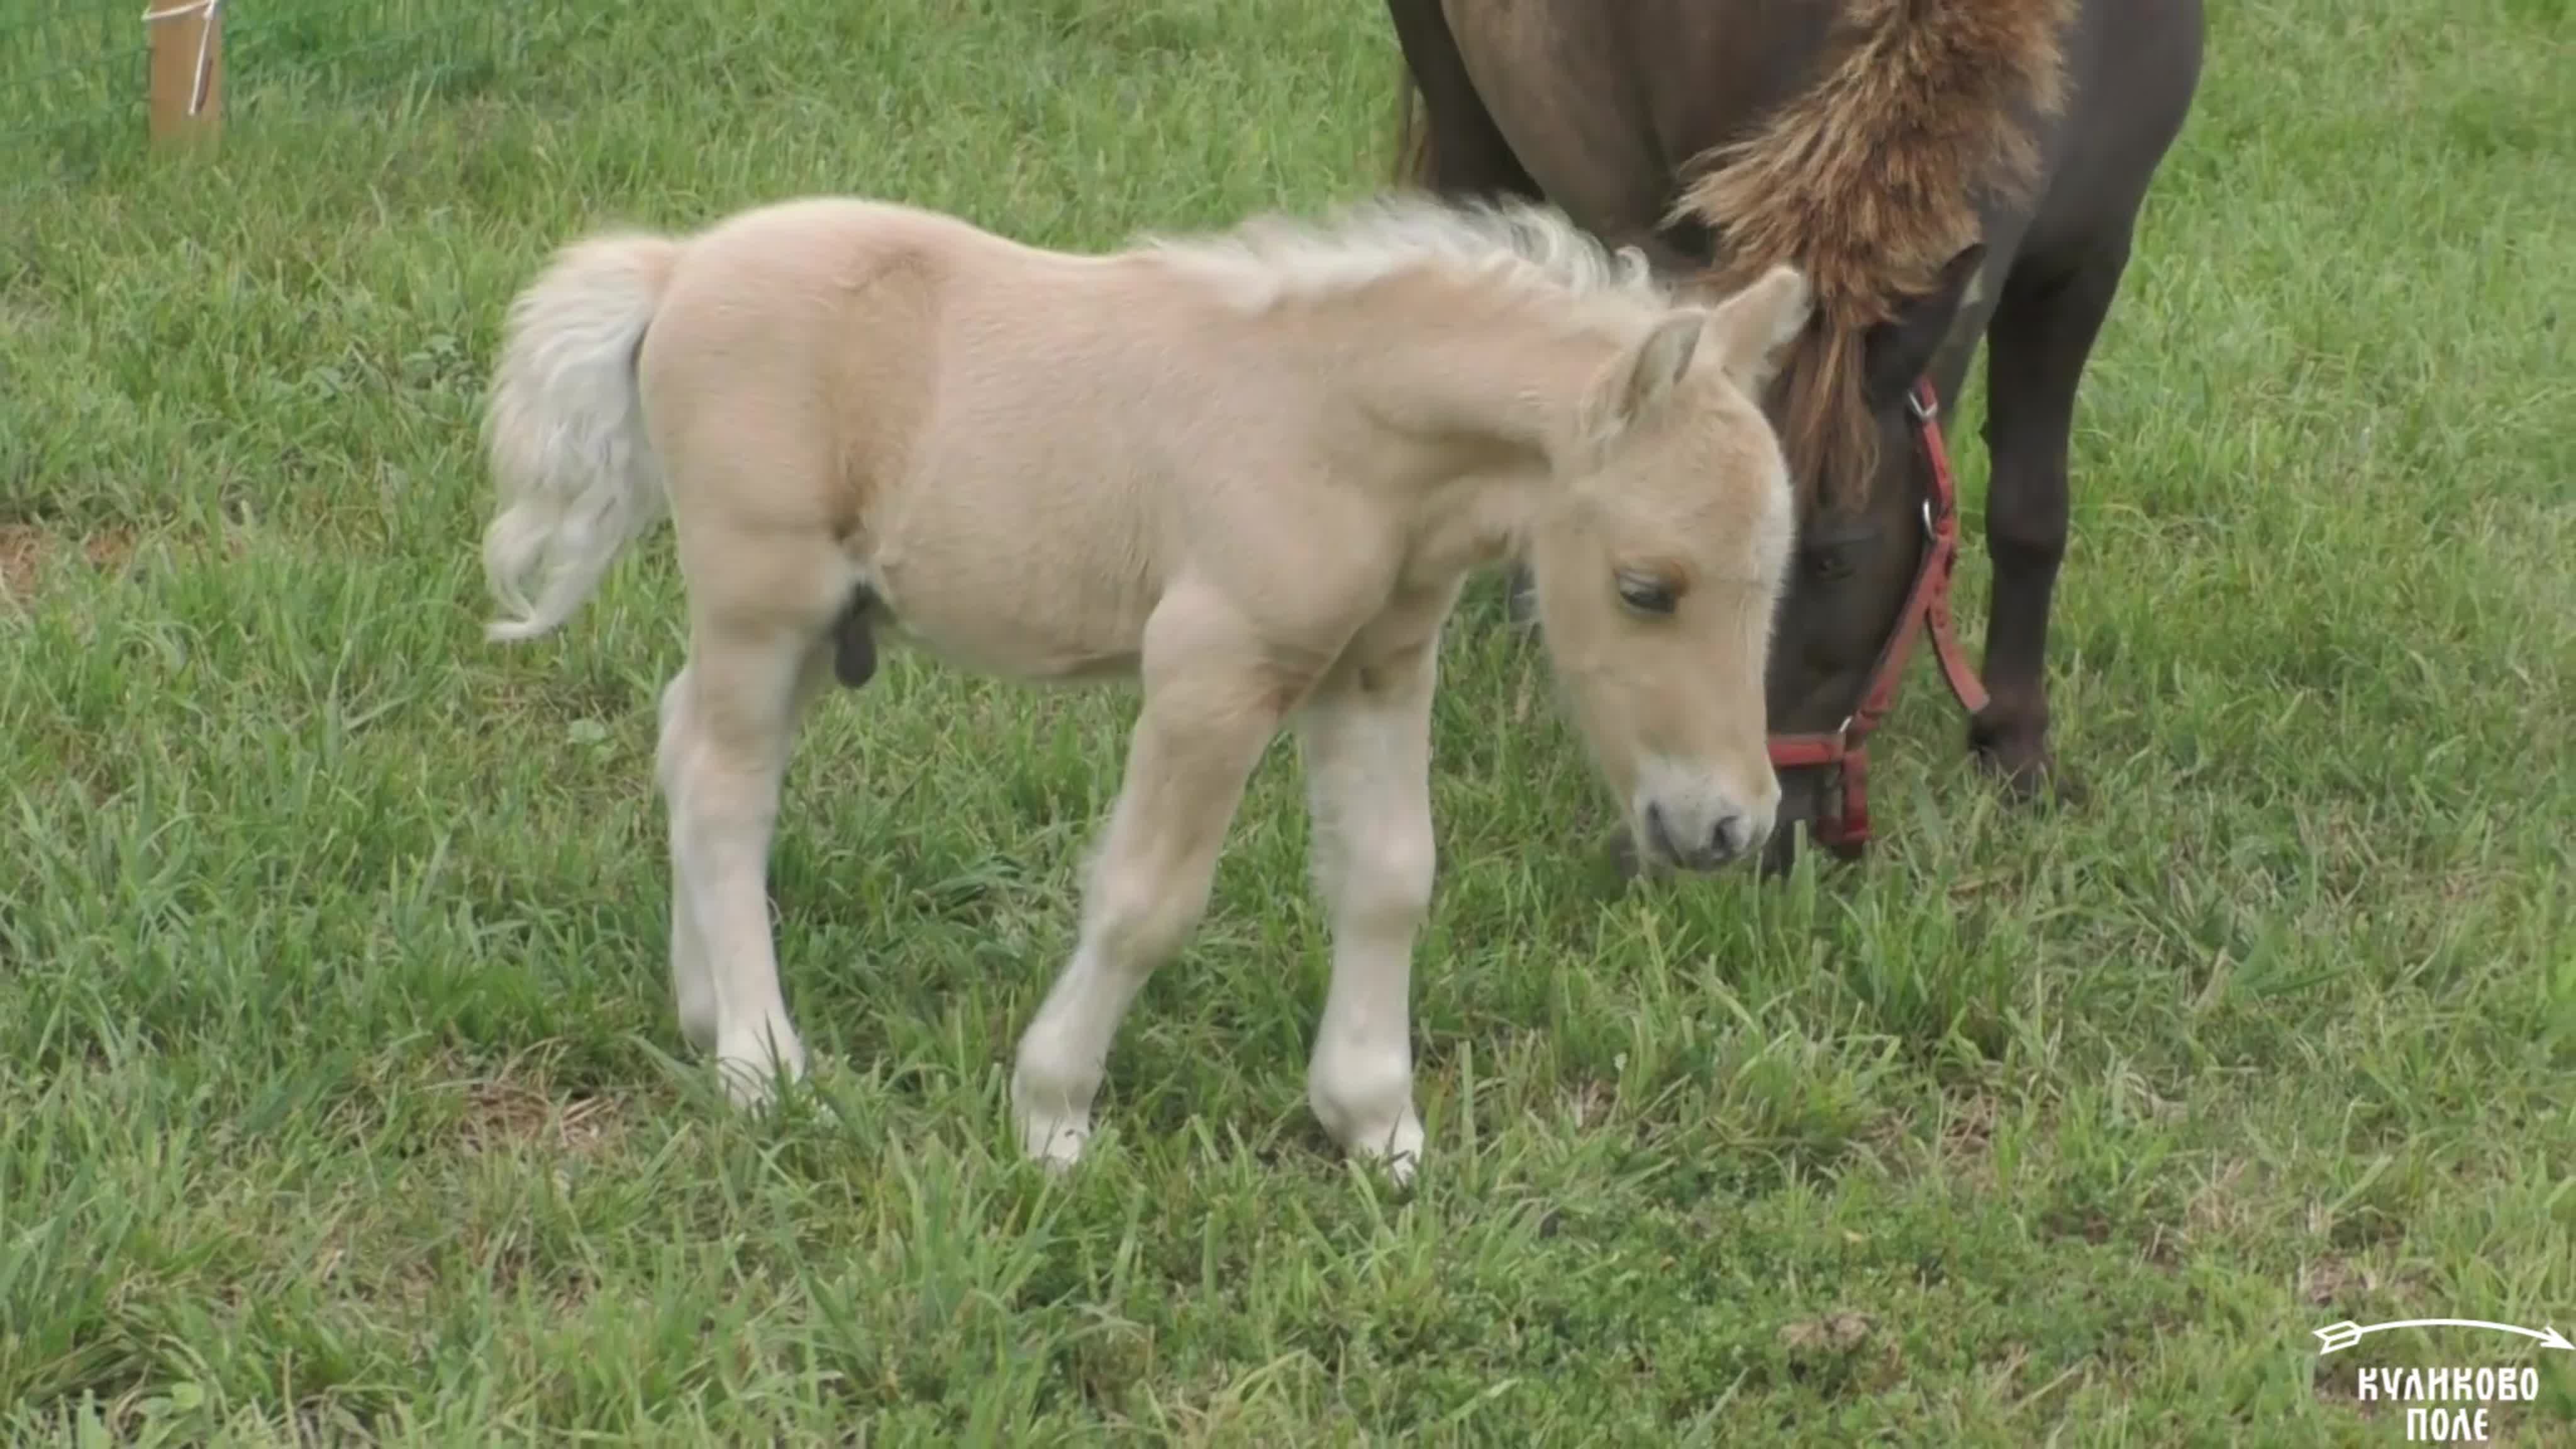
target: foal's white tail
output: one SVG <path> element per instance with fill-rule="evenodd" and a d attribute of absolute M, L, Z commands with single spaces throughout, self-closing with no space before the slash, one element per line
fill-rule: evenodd
<path fill-rule="evenodd" d="M 485 628 L 492 640 L 525 640 L 557 628 L 586 600 L 623 547 L 663 516 L 666 505 L 662 476 L 646 433 L 636 373 L 637 356 L 683 242 L 644 233 L 593 236 L 565 247 L 511 305 L 484 423 L 484 439 L 500 506 L 484 535 L 483 558 L 488 588 L 506 615 Z"/>

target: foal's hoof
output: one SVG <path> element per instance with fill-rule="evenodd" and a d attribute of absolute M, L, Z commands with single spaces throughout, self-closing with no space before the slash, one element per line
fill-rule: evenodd
<path fill-rule="evenodd" d="M 1382 1172 L 1391 1188 L 1409 1189 L 1415 1181 L 1424 1151 L 1425 1135 L 1417 1116 L 1408 1108 L 1399 1121 L 1384 1135 L 1340 1137 L 1342 1145 L 1350 1162 Z"/>
<path fill-rule="evenodd" d="M 732 1107 L 748 1114 L 758 1115 L 767 1111 L 777 1100 L 783 1076 L 774 1071 L 766 1059 L 758 1060 L 719 1058 L 716 1069 Z M 785 1081 L 795 1080 L 791 1075 Z"/>
<path fill-rule="evenodd" d="M 1023 1150 L 1029 1158 L 1052 1172 L 1065 1172 L 1079 1160 L 1087 1144 L 1091 1129 L 1086 1114 L 1065 1116 L 1023 1115 L 1019 1121 Z"/>
<path fill-rule="evenodd" d="M 803 1078 L 806 1058 L 801 1043 L 790 1037 L 783 1045 L 783 1049 L 773 1053 L 765 1044 L 737 1046 L 718 1050 L 717 1069 L 729 1100 L 737 1109 L 756 1114 L 764 1111 L 775 1101 L 779 1087 Z"/>
<path fill-rule="evenodd" d="M 1391 1186 L 1401 1189 L 1412 1187 L 1416 1177 L 1424 1148 L 1424 1133 L 1417 1120 L 1409 1113 L 1382 1151 L 1365 1148 L 1353 1151 L 1354 1159 L 1382 1170 Z"/>
<path fill-rule="evenodd" d="M 1063 1092 L 1043 1090 L 1032 1086 L 1024 1074 L 1015 1073 L 1012 1086 L 1013 1114 L 1025 1156 L 1052 1171 L 1062 1172 L 1079 1160 L 1092 1133 L 1089 1108 L 1074 1105 Z"/>
<path fill-rule="evenodd" d="M 1425 1133 L 1411 1099 L 1409 1073 L 1397 1079 L 1399 1087 L 1349 1091 L 1327 1079 L 1309 1083 L 1309 1106 L 1327 1133 L 1353 1161 L 1379 1168 L 1397 1188 L 1411 1184 L 1424 1151 Z"/>

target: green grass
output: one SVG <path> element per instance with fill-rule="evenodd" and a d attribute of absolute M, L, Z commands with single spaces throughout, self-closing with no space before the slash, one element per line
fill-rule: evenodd
<path fill-rule="evenodd" d="M 440 3 L 246 16 L 225 149 L 212 165 L 151 165 L 123 119 L 87 127 L 31 82 L 6 94 L 16 176 L 0 217 L 0 1426 L 23 1442 L 1089 1441 L 1135 1430 L 1192 1442 L 2396 1443 L 2400 1419 L 2350 1402 L 2353 1364 L 2530 1363 L 2525 1339 L 2394 1331 L 2321 1362 L 2309 1331 L 2337 1319 L 2462 1316 L 2576 1328 L 2576 761 L 2576 368 L 2576 105 L 2557 0 L 2242 0 L 2217 10 L 2203 99 L 2159 185 L 2078 419 L 2075 525 L 2053 656 L 2060 749 L 2094 787 L 2082 808 L 2015 813 L 1975 782 L 1934 676 L 1920 668 L 1878 755 L 1883 842 L 1860 867 L 1623 889 L 1601 861 L 1604 804 L 1488 583 L 1451 630 L 1434 783 L 1443 872 L 1414 988 L 1431 1165 L 1409 1198 L 1342 1167 L 1302 1109 L 1304 1053 L 1324 974 L 1294 757 L 1274 751 L 1244 806 L 1205 929 L 1129 1018 L 1090 1158 L 1062 1182 L 1019 1163 L 1004 1112 L 1008 1053 L 1071 940 L 1078 857 L 1114 791 L 1131 696 L 1024 693 L 905 659 L 817 711 L 792 779 L 773 871 L 788 992 L 836 1111 L 734 1120 L 679 1045 L 666 993 L 663 822 L 649 785 L 654 692 L 681 658 L 667 533 L 639 553 L 559 640 L 514 650 L 480 642 L 478 398 L 506 300 L 556 242 L 608 220 L 686 224 L 800 189 L 870 191 L 1068 247 L 1363 192 L 1382 174 L 1393 43 L 1372 0 L 661 0 L 530 12 Z M 2541 1401 L 2495 1410 L 2503 1440 L 2567 1442 L 2576 1355 L 2544 1354 Z M 1973 394 L 1957 427 L 1975 535 L 1985 489 Z"/>

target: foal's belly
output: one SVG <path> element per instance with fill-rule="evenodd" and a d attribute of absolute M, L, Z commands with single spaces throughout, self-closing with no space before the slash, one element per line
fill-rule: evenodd
<path fill-rule="evenodd" d="M 1115 678 L 1135 672 L 1149 603 L 1140 590 L 1106 587 L 1084 573 L 1037 566 L 1010 567 L 1005 560 L 928 565 L 926 560 L 897 556 L 870 570 L 869 586 L 885 611 L 887 628 L 897 639 L 960 668 L 1005 678 L 1075 682 Z"/>

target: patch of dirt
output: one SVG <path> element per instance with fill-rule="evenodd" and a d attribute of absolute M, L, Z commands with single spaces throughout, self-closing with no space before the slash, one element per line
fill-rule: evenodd
<path fill-rule="evenodd" d="M 2180 1267 L 2184 1248 L 2205 1238 L 2225 1236 L 2245 1230 L 2248 1219 L 2244 1194 L 2237 1189 L 2248 1168 L 2243 1161 L 2229 1161 L 2214 1168 L 2195 1190 L 2185 1206 L 2182 1224 L 2157 1223 L 2153 1228 L 2144 1256 L 2152 1264 L 2169 1270 Z"/>
<path fill-rule="evenodd" d="M 2058 1238 L 2080 1238 L 2088 1244 L 2098 1246 L 2109 1241 L 2113 1234 L 2112 1224 L 2107 1216 L 2098 1209 L 2085 1208 L 2081 1209 L 2053 1209 L 2041 1214 L 2039 1220 L 2042 1230 Z"/>
<path fill-rule="evenodd" d="M 1998 1099 L 1982 1090 L 1945 1093 L 1935 1132 L 1927 1139 L 1916 1136 L 1919 1113 L 1886 1111 L 1874 1117 L 1861 1139 L 1880 1161 L 1916 1170 L 1954 1174 L 1973 1183 L 1991 1185 L 1991 1140 L 2002 1111 Z"/>
<path fill-rule="evenodd" d="M 1814 1319 L 1793 1321 L 1781 1327 L 1777 1336 L 1786 1354 L 1788 1375 L 1834 1395 L 1849 1392 L 1873 1394 L 1886 1391 L 1906 1378 L 1900 1337 L 1881 1332 L 1874 1316 L 1839 1308 Z"/>
<path fill-rule="evenodd" d="M 1875 1331 L 1875 1320 L 1868 1315 L 1848 1310 L 1839 1310 L 1815 1319 L 1794 1321 L 1783 1326 L 1779 1332 L 1780 1341 L 1792 1354 L 1847 1353 L 1867 1343 Z"/>
<path fill-rule="evenodd" d="M 2179 1270 L 2183 1263 L 2182 1250 L 2187 1244 L 2187 1237 L 2161 1224 L 2151 1226 L 2148 1240 L 2140 1255 L 2149 1265 L 2169 1272 Z"/>
<path fill-rule="evenodd" d="M 444 1087 L 461 1097 L 451 1139 L 468 1159 L 493 1154 L 521 1154 L 530 1166 L 549 1175 L 558 1192 L 568 1191 L 595 1159 L 614 1148 L 623 1126 L 615 1099 L 557 1085 L 540 1062 L 513 1062 L 449 1080 Z M 580 1265 L 552 1259 L 515 1216 L 494 1216 L 491 1203 L 468 1193 L 454 1249 L 501 1293 L 532 1290 L 566 1314 L 577 1311 L 597 1285 Z M 429 1254 L 410 1268 L 417 1283 L 402 1294 L 428 1304 L 439 1292 L 438 1274 L 454 1275 L 458 1264 Z"/>
<path fill-rule="evenodd" d="M 2366 1346 L 2318 1358 L 2311 1372 L 2311 1389 L 2318 1402 L 2366 1421 L 2402 1417 L 2409 1402 L 2378 1395 L 2364 1399 L 2357 1389 L 2363 1368 L 2386 1372 L 2424 1366 L 2422 1360 L 2399 1348 Z M 2513 1429 L 2526 1410 L 2524 1405 L 2509 1401 L 2485 1402 L 2465 1399 L 2441 1401 L 2443 1407 L 2474 1410 L 2483 1407 L 2488 1413 L 2488 1438 L 2463 1442 L 2491 1442 L 2511 1438 Z"/>
<path fill-rule="evenodd" d="M 104 573 L 120 571 L 135 552 L 136 540 L 130 530 L 115 528 L 101 531 L 82 539 L 81 551 L 92 567 Z"/>
<path fill-rule="evenodd" d="M 0 600 L 23 604 L 33 602 L 47 560 L 67 550 L 76 551 L 94 569 L 102 573 L 119 573 L 134 555 L 137 541 L 131 529 L 107 528 L 73 542 L 32 523 L 0 524 Z"/>
<path fill-rule="evenodd" d="M 44 533 L 31 524 L 0 525 L 0 600 L 32 600 L 48 541 Z"/>
<path fill-rule="evenodd" d="M 612 1100 L 604 1097 L 578 1096 L 558 1101 L 542 1079 L 509 1075 L 465 1082 L 466 1105 L 458 1124 L 465 1151 L 476 1154 L 542 1143 L 575 1158 L 594 1156 L 612 1142 L 618 1125 Z"/>
<path fill-rule="evenodd" d="M 1565 1109 L 1574 1127 L 1579 1130 L 1606 1117 L 1615 1099 L 1616 1087 L 1608 1082 L 1586 1081 L 1565 1095 Z"/>
<path fill-rule="evenodd" d="M 1956 1111 L 1945 1123 L 1941 1132 L 1939 1148 L 1942 1157 L 1953 1166 L 1963 1168 L 1978 1166 L 1988 1162 L 1993 1131 L 1999 1115 L 1999 1105 L 1993 1096 L 1978 1093 L 1956 1100 Z"/>
<path fill-rule="evenodd" d="M 2352 1366 L 2338 1364 L 2328 1359 L 2320 1359 L 2312 1372 L 2312 1391 L 2320 1402 L 2349 1410 L 2365 1420 L 2375 1419 L 2387 1411 L 2390 1406 L 2385 1401 L 2360 1399 L 2357 1390 L 2357 1374 Z"/>
<path fill-rule="evenodd" d="M 2235 1231 L 2243 1227 L 2246 1219 L 2243 1195 L 2236 1190 L 2238 1182 L 2247 1172 L 2243 1161 L 2230 1161 L 2217 1168 L 2194 1194 L 2186 1208 L 2186 1226 L 2192 1236 Z"/>
<path fill-rule="evenodd" d="M 2378 1276 L 2365 1266 L 2356 1265 L 2341 1257 L 2329 1254 L 2305 1265 L 2300 1269 L 2298 1289 L 2301 1298 L 2312 1305 L 2325 1306 L 2348 1300 L 2357 1291 L 2364 1294 L 2376 1291 L 2380 1284 Z"/>

